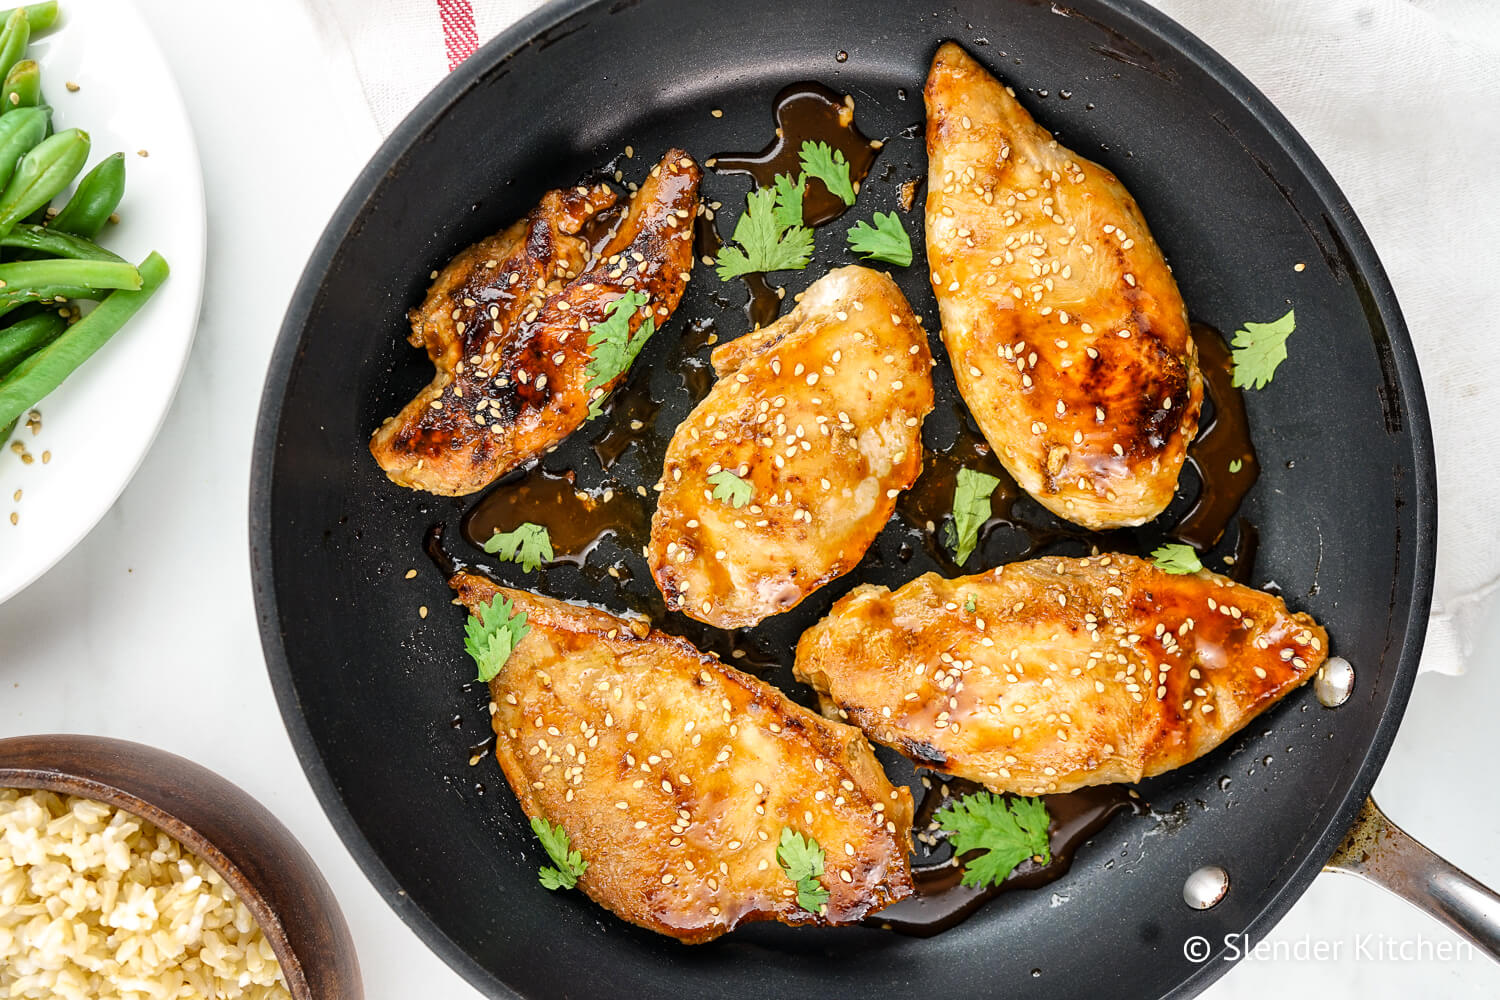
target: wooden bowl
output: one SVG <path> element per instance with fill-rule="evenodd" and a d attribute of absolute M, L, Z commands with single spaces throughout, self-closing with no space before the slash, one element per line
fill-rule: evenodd
<path fill-rule="evenodd" d="M 352 938 L 332 890 L 312 860 L 286 827 L 248 793 L 210 770 L 177 755 L 133 742 L 82 735 L 40 735 L 0 739 L 0 788 L 38 789 L 100 801 L 149 821 L 206 862 L 227 881 L 254 916 L 279 960 L 289 992 L 297 1000 L 363 1000 L 363 989 Z"/>

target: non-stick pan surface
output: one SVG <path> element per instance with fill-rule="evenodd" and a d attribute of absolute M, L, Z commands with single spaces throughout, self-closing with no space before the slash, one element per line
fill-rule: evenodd
<path fill-rule="evenodd" d="M 1328 175 L 1279 114 L 1233 69 L 1165 17 L 1123 0 L 1059 4 L 978 0 L 937 8 L 896 0 L 730 4 L 677 0 L 583 3 L 559 2 L 510 29 L 450 77 L 386 142 L 331 222 L 292 301 L 271 368 L 255 446 L 251 524 L 256 596 L 270 673 L 292 738 L 331 818 L 375 884 L 425 941 L 475 984 L 496 996 L 846 997 L 876 995 L 1154 996 L 1191 994 L 1222 973 L 1225 934 L 1263 935 L 1307 886 L 1363 802 L 1390 744 L 1412 683 L 1430 596 L 1435 518 L 1434 468 L 1417 366 L 1391 291 L 1363 232 Z M 489 753 L 470 750 L 488 735 L 487 700 L 461 647 L 461 614 L 421 547 L 428 527 L 446 521 L 454 554 L 484 562 L 453 530 L 471 502 L 420 495 L 390 485 L 365 450 L 368 434 L 431 377 L 425 357 L 403 344 L 404 315 L 452 253 L 520 216 L 546 188 L 570 183 L 634 146 L 616 165 L 635 180 L 669 144 L 697 155 L 760 148 L 770 138 L 772 97 L 787 83 L 815 79 L 854 97 L 860 128 L 887 140 L 856 210 L 818 234 L 819 257 L 785 283 L 793 294 L 846 255 L 843 228 L 894 203 L 896 183 L 923 174 L 921 83 L 938 42 L 955 38 L 1002 76 L 1060 139 L 1116 172 L 1136 196 L 1169 258 L 1193 316 L 1225 330 L 1297 309 L 1290 358 L 1267 389 L 1246 395 L 1263 474 L 1242 509 L 1262 538 L 1252 583 L 1276 583 L 1294 608 L 1314 613 L 1358 672 L 1354 698 L 1337 710 L 1323 709 L 1305 688 L 1205 759 L 1141 787 L 1154 813 L 1118 818 L 1079 853 L 1071 873 L 1045 890 L 1005 894 L 958 928 L 925 940 L 868 929 L 802 930 L 760 925 L 693 949 L 621 923 L 578 893 L 546 893 L 535 881 L 540 851 Z M 638 361 L 630 383 L 662 403 L 656 425 L 668 433 L 691 407 L 679 346 L 690 321 L 712 319 L 722 340 L 744 333 L 743 291 L 700 266 L 677 314 Z M 898 585 L 939 564 L 899 519 L 856 571 L 739 641 L 780 664 L 766 675 L 802 699 L 788 669 L 796 636 L 857 580 Z M 584 568 L 498 569 L 503 582 L 614 608 L 649 607 L 652 588 L 641 557 L 605 541 Z M 656 480 L 659 457 L 636 445 L 606 474 L 590 446 L 603 427 L 589 425 L 542 464 L 630 490 Z M 1226 900 L 1204 913 L 1183 905 L 1183 879 L 1203 863 L 1222 864 L 1233 880 Z M 934 335 L 939 402 L 925 436 L 940 448 L 956 433 L 954 382 Z M 933 334 L 939 325 L 917 238 L 918 260 L 895 276 Z M 704 194 L 725 204 L 719 228 L 728 234 L 748 181 L 709 173 Z M 1026 536 L 1001 525 L 986 540 L 985 565 L 1020 556 Z M 1216 955 L 1196 965 L 1182 955 L 1193 934 L 1215 943 Z M 1138 551 L 1161 533 L 1152 529 L 1105 540 Z M 598 569 L 619 558 L 634 577 L 621 586 Z M 1041 523 L 1040 508 L 1023 500 L 1018 517 Z M 1063 540 L 1044 551 L 1079 552 L 1087 543 Z"/>

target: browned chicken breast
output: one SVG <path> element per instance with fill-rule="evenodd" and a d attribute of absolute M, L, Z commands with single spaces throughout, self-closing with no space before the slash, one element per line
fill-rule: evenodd
<path fill-rule="evenodd" d="M 1135 202 L 1111 173 L 1057 143 L 992 75 L 953 42 L 939 48 L 926 85 L 929 192 L 926 207 L 926 235 L 932 282 L 940 307 L 942 332 L 961 394 L 996 454 L 1018 483 L 1050 511 L 1090 529 L 1142 524 L 1165 510 L 1173 495 L 1188 444 L 1196 432 L 1203 390 L 1184 302 Z"/>
<path fill-rule="evenodd" d="M 471 611 L 503 592 L 531 627 L 490 685 L 498 760 L 527 815 L 561 825 L 588 866 L 578 884 L 590 897 L 626 920 L 692 944 L 712 939 L 745 922 L 770 919 L 790 924 L 848 924 L 912 893 L 908 858 L 912 803 L 909 791 L 891 786 L 862 733 L 791 703 L 775 688 L 702 653 L 685 640 L 648 629 L 650 625 L 520 591 L 503 590 L 482 577 L 460 573 L 450 582 Z M 813 840 L 824 850 L 826 904 L 817 915 L 797 905 L 797 887 L 778 865 L 777 848 L 784 827 Z"/>
<path fill-rule="evenodd" d="M 927 338 L 891 277 L 856 265 L 833 270 L 810 287 L 790 314 L 717 349 L 711 358 L 720 380 L 676 432 L 666 453 L 661 494 L 652 525 L 649 562 L 668 607 L 720 628 L 746 627 L 795 606 L 810 593 L 853 568 L 891 516 L 898 493 L 912 484 L 922 468 L 921 423 L 934 404 Z"/>
<path fill-rule="evenodd" d="M 940 771 L 981 782 L 995 791 L 1028 794 L 1064 792 L 1086 785 L 1131 782 L 1181 766 L 1210 751 L 1312 675 L 1327 656 L 1327 634 L 1307 614 L 1290 613 L 1279 598 L 1205 571 L 1192 575 L 1169 575 L 1139 557 L 1114 554 L 1082 559 L 1052 557 L 1010 564 L 978 575 L 950 580 L 928 573 L 893 593 L 881 587 L 861 586 L 837 602 L 826 619 L 804 634 L 797 649 L 796 673 L 820 693 L 826 713 L 855 723 L 874 739 Z"/>
<path fill-rule="evenodd" d="M 611 303 L 630 292 L 643 292 L 650 300 L 631 317 L 631 336 L 649 316 L 660 327 L 675 309 L 691 273 L 693 229 L 700 169 L 685 152 L 670 149 L 632 198 L 628 209 L 594 253 L 587 236 L 590 221 L 614 205 L 617 195 L 607 186 L 550 191 L 532 212 L 506 230 L 467 249 L 438 274 L 421 307 L 410 313 L 412 345 L 426 348 L 438 371 L 432 383 L 373 435 L 370 450 L 390 478 L 398 484 L 443 495 L 465 495 L 478 490 L 562 440 L 589 418 L 590 400 L 609 392 L 624 378 L 622 374 L 592 389 L 587 386 L 591 327 L 606 318 Z"/>

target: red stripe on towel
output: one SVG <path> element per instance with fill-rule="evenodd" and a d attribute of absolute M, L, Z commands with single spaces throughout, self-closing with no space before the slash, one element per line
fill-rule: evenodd
<path fill-rule="evenodd" d="M 470 0 L 437 0 L 438 11 L 442 26 L 449 70 L 454 69 L 477 50 L 479 43 L 473 10 Z"/>

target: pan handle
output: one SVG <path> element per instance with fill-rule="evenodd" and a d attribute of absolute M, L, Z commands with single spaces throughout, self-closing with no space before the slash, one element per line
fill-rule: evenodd
<path fill-rule="evenodd" d="M 1325 869 L 1353 874 L 1402 897 L 1455 930 L 1493 958 L 1500 962 L 1500 896 L 1428 849 L 1390 821 L 1371 799 L 1367 799 L 1347 837 L 1326 864 Z"/>

